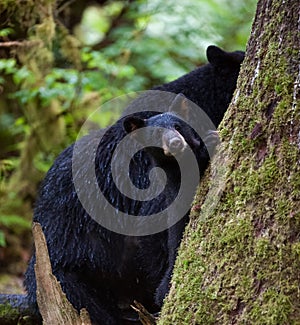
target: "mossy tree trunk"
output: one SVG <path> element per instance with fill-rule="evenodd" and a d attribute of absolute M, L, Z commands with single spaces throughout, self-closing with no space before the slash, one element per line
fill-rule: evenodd
<path fill-rule="evenodd" d="M 208 172 L 198 190 L 192 211 L 191 221 L 185 234 L 176 264 L 170 293 L 163 308 L 159 324 L 299 324 L 300 314 L 300 122 L 299 95 L 299 1 L 259 0 L 257 11 L 235 95 L 221 127 L 222 145 L 210 170 L 221 165 L 214 173 Z M 216 175 L 221 169 L 223 174 L 223 182 L 215 184 L 215 190 L 209 190 L 214 183 L 211 174 Z"/>
<path fill-rule="evenodd" d="M 45 78 L 52 68 L 54 59 L 53 54 L 53 44 L 56 38 L 56 31 L 57 27 L 54 18 L 55 0 L 41 0 L 33 2 L 17 2 L 11 3 L 5 2 L 1 3 L 4 10 L 4 16 L 9 22 L 13 29 L 15 29 L 21 39 L 26 38 L 15 42 L 5 42 L 0 45 L 7 44 L 7 48 L 4 47 L 6 55 L 16 58 L 20 67 L 22 66 L 27 76 L 18 86 L 23 93 L 20 107 L 28 126 L 24 141 L 20 146 L 20 162 L 10 177 L 7 190 L 15 200 L 22 199 L 35 198 L 37 186 L 44 174 L 35 167 L 34 160 L 38 154 L 48 151 L 56 145 L 61 144 L 65 131 L 65 123 L 61 116 L 62 110 L 57 100 L 52 100 L 47 103 L 43 103 L 41 94 L 46 82 Z M 7 209 L 6 213 L 11 215 L 10 204 Z"/>

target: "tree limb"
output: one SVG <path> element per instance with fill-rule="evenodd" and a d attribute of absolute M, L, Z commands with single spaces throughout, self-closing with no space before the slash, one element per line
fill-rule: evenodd
<path fill-rule="evenodd" d="M 52 270 L 45 238 L 40 224 L 34 222 L 33 227 L 33 234 L 36 250 L 36 263 L 35 268 L 37 287 L 37 301 L 43 320 L 43 324 L 48 325 L 56 324 L 77 325 L 92 325 L 88 314 L 86 310 L 82 309 L 79 316 L 77 311 L 67 299 L 61 288 L 60 284 L 52 273 Z"/>

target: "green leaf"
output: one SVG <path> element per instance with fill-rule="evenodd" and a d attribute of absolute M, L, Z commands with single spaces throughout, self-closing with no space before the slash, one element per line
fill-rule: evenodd
<path fill-rule="evenodd" d="M 7 227 L 15 226 L 19 226 L 26 229 L 30 229 L 32 223 L 18 215 L 2 215 L 4 214 L 0 215 L 0 224 L 1 224 Z"/>
<path fill-rule="evenodd" d="M 6 243 L 5 236 L 4 232 L 0 230 L 0 247 L 6 247 Z"/>
<path fill-rule="evenodd" d="M 11 74 L 16 72 L 16 60 L 12 58 L 8 59 L 0 59 L 0 71 L 3 69 L 6 74 Z"/>
<path fill-rule="evenodd" d="M 9 35 L 14 33 L 14 30 L 11 28 L 5 28 L 1 30 L 0 31 L 0 37 L 5 37 L 9 36 Z"/>

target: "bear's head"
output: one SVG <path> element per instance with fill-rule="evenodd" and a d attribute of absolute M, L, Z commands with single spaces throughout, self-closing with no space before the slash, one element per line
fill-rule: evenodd
<path fill-rule="evenodd" d="M 158 153 L 167 157 L 181 156 L 189 145 L 193 149 L 200 145 L 200 139 L 194 129 L 190 126 L 181 118 L 188 114 L 188 108 L 186 104 L 186 99 L 182 94 L 178 94 L 175 98 L 168 112 L 155 115 L 145 119 L 135 115 L 132 115 L 125 118 L 123 122 L 123 127 L 126 133 L 131 134 L 137 141 L 146 146 L 151 142 L 158 146 L 154 149 L 152 145 L 148 149 L 148 151 L 155 152 L 157 157 Z"/>

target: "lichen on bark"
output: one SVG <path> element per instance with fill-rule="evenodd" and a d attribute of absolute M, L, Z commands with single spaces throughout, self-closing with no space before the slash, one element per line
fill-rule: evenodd
<path fill-rule="evenodd" d="M 216 158 L 197 191 L 191 214 L 191 221 L 186 231 L 179 253 L 173 277 L 171 290 L 163 308 L 159 324 L 296 324 L 300 318 L 299 274 L 300 258 L 300 171 L 299 138 L 300 121 L 299 98 L 299 5 L 294 0 L 282 1 L 268 1 L 260 0 L 258 4 L 257 11 L 235 95 L 220 129 L 222 144 Z M 214 209 L 206 208 L 207 196 L 215 192 L 209 192 L 211 170 L 221 165 L 227 167 L 222 179 L 221 191 L 216 198 Z M 208 202 L 214 201 L 213 196 Z"/>

